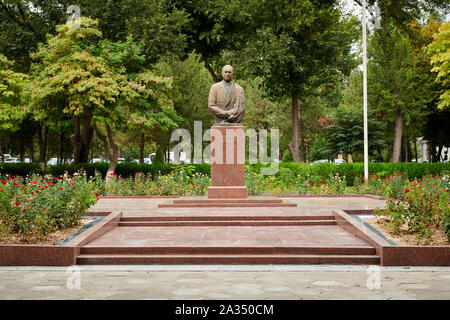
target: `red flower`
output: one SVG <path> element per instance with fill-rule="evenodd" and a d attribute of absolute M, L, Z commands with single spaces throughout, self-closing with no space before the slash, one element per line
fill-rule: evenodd
<path fill-rule="evenodd" d="M 425 212 L 422 210 L 419 212 L 422 214 Z"/>
<path fill-rule="evenodd" d="M 46 208 L 43 208 L 42 211 L 46 211 Z"/>
<path fill-rule="evenodd" d="M 33 195 L 36 193 L 32 192 L 30 193 Z"/>
<path fill-rule="evenodd" d="M 99 197 L 99 193 L 96 192 L 95 194 L 97 198 Z"/>
<path fill-rule="evenodd" d="M 32 183 L 34 184 L 38 183 L 37 182 L 33 180 Z"/>
<path fill-rule="evenodd" d="M 17 182 L 16 183 L 14 180 L 13 185 L 17 186 L 18 185 Z"/>
<path fill-rule="evenodd" d="M 19 200 L 18 202 L 17 200 L 15 203 L 16 206 L 19 206 L 20 204 Z"/>
<path fill-rule="evenodd" d="M 436 197 L 438 200 L 440 196 L 438 195 L 436 195 Z"/>
<path fill-rule="evenodd" d="M 405 193 L 407 193 L 411 191 L 409 189 L 405 189 Z"/>
<path fill-rule="evenodd" d="M 2 184 L 5 185 L 6 185 L 7 181 L 6 180 L 2 180 Z"/>

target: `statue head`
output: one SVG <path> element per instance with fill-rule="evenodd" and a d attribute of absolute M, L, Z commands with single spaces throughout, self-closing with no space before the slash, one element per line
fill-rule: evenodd
<path fill-rule="evenodd" d="M 232 80 L 234 71 L 233 67 L 230 65 L 225 65 L 222 69 L 222 76 L 226 83 L 230 82 Z"/>

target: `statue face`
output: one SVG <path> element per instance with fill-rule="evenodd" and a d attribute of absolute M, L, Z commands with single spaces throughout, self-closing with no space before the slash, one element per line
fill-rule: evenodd
<path fill-rule="evenodd" d="M 233 73 L 234 71 L 232 66 L 227 65 L 222 68 L 222 75 L 223 79 L 227 82 L 229 82 L 231 81 L 233 77 Z"/>

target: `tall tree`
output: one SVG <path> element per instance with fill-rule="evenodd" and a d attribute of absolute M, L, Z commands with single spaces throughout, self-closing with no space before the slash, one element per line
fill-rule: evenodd
<path fill-rule="evenodd" d="M 13 69 L 13 62 L 9 61 L 4 55 L 0 54 L 0 153 L 3 153 L 3 145 L 2 141 L 3 133 L 17 131 L 21 122 L 26 116 L 29 111 L 24 101 L 23 92 L 23 88 L 26 84 L 27 78 L 26 74 L 15 72 Z"/>
<path fill-rule="evenodd" d="M 428 52 L 431 56 L 431 63 L 433 67 L 432 71 L 436 73 L 436 81 L 442 86 L 439 105 L 439 108 L 443 109 L 450 107 L 450 35 L 450 22 L 446 22 L 439 28 L 439 32 L 434 35 L 434 40 L 428 47 Z"/>
<path fill-rule="evenodd" d="M 142 55 L 142 50 L 130 36 L 126 42 L 113 42 L 102 39 L 102 34 L 97 28 L 98 22 L 88 18 L 81 18 L 80 27 L 72 29 L 64 25 L 57 26 L 57 36 L 49 36 L 47 44 L 41 46 L 39 51 L 32 56 L 36 62 L 32 67 L 35 84 L 32 87 L 32 102 L 35 108 L 49 112 L 63 111 L 74 118 L 74 152 L 75 156 L 89 148 L 81 149 L 92 141 L 92 132 L 84 132 L 93 128 L 104 145 L 106 155 L 110 161 L 109 172 L 114 172 L 119 153 L 116 132 L 140 127 L 155 128 L 165 131 L 175 126 L 178 119 L 169 96 L 172 79 L 159 76 L 144 68 L 145 59 Z"/>
<path fill-rule="evenodd" d="M 343 15 L 336 1 L 273 1 L 254 2 L 249 8 L 254 21 L 255 34 L 251 38 L 246 49 L 240 56 L 246 61 L 245 67 L 254 75 L 262 77 L 266 91 L 272 96 L 287 98 L 291 101 L 292 133 L 292 140 L 289 146 L 295 162 L 306 162 L 306 152 L 300 152 L 299 141 L 300 141 L 299 130 L 303 130 L 303 122 L 299 120 L 299 110 L 303 111 L 308 107 L 305 103 L 307 97 L 314 94 L 317 89 L 335 79 L 340 72 L 348 73 L 355 65 L 350 51 L 352 43 L 358 35 L 356 27 L 356 20 Z"/>

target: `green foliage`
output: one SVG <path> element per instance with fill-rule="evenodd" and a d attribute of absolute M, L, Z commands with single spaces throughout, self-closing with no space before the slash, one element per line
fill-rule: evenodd
<path fill-rule="evenodd" d="M 154 176 L 140 172 L 136 172 L 135 174 L 125 178 L 114 173 L 105 179 L 108 181 L 97 185 L 95 190 L 101 195 L 136 196 L 144 196 L 148 195 L 161 196 L 171 196 L 176 195 L 193 196 L 204 195 L 210 184 L 210 180 L 209 176 L 196 173 L 189 177 L 184 173 L 180 171 L 172 174 L 158 174 Z"/>
<path fill-rule="evenodd" d="M 19 125 L 29 111 L 24 102 L 24 98 L 22 92 L 27 80 L 27 75 L 13 71 L 13 63 L 8 60 L 4 55 L 0 54 L 0 130 L 8 130 L 15 131 L 19 129 Z"/>
<path fill-rule="evenodd" d="M 173 57 L 166 57 L 153 67 L 157 73 L 167 77 L 172 77 L 173 81 L 173 89 L 171 97 L 177 114 L 184 119 L 180 122 L 180 127 L 189 130 L 191 137 L 194 137 L 194 121 L 202 121 L 203 127 L 209 128 L 212 124 L 214 120 L 206 105 L 206 103 L 211 84 L 211 78 L 200 59 L 198 54 L 191 52 L 185 60 L 181 60 Z M 153 132 L 153 137 L 161 132 Z"/>
<path fill-rule="evenodd" d="M 94 194 L 88 181 L 84 175 L 77 173 L 74 177 L 52 178 L 45 178 L 41 176 L 34 175 L 25 178 L 1 176 L 0 199 L 0 219 L 2 224 L 6 225 L 9 231 L 20 234 L 23 238 L 28 239 L 35 237 L 39 239 L 43 238 L 50 233 L 54 231 L 68 228 L 78 225 L 87 209 L 96 202 Z"/>
<path fill-rule="evenodd" d="M 290 149 L 286 149 L 286 150 L 283 155 L 282 162 L 289 162 L 293 161 L 292 157 L 292 153 L 291 153 Z"/>
<path fill-rule="evenodd" d="M 351 154 L 354 159 L 357 154 L 363 154 L 364 150 L 364 142 L 363 111 L 358 105 L 358 108 L 341 107 L 337 109 L 335 123 L 330 125 L 326 128 L 328 133 L 327 137 L 328 143 L 322 152 L 325 154 L 333 154 L 335 155 L 342 152 L 345 154 Z M 381 152 L 386 145 L 385 138 L 385 133 L 386 125 L 374 117 L 374 112 L 369 112 L 368 117 L 368 127 L 371 129 L 368 131 L 369 151 L 369 155 L 373 156 L 376 153 L 381 154 Z"/>
<path fill-rule="evenodd" d="M 442 25 L 439 29 L 439 33 L 434 36 L 434 41 L 428 46 L 427 50 L 431 57 L 431 63 L 433 67 L 432 71 L 437 73 L 436 78 L 436 82 L 442 84 L 442 89 L 440 97 L 439 108 L 443 109 L 450 107 L 450 58 L 449 54 L 450 48 L 450 21 Z"/>
<path fill-rule="evenodd" d="M 154 164 L 164 164 L 164 159 L 162 151 L 161 146 L 157 146 L 156 150 L 155 151 L 155 155 L 152 162 Z"/>
<path fill-rule="evenodd" d="M 39 163 L 8 163 L 0 162 L 0 174 L 3 175 L 10 175 L 22 176 L 24 177 L 28 175 L 37 174 L 41 175 L 44 173 L 43 172 Z"/>
<path fill-rule="evenodd" d="M 435 226 L 440 227 L 444 230 L 450 239 L 450 230 L 448 227 L 450 216 L 448 190 L 449 183 L 447 174 L 442 177 L 427 175 L 421 179 L 407 180 L 403 180 L 402 189 L 402 195 L 392 196 L 385 209 L 376 211 L 376 214 L 385 217 L 388 224 L 392 229 L 394 233 L 400 233 L 402 225 L 406 223 L 409 232 L 416 234 L 418 239 L 428 244 L 434 231 Z"/>

